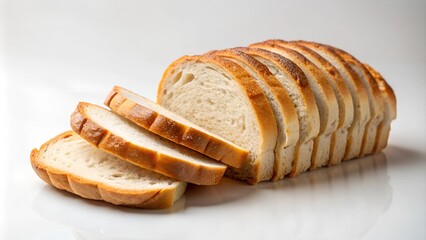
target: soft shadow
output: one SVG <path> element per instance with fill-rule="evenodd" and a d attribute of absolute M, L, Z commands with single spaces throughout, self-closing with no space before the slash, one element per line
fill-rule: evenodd
<path fill-rule="evenodd" d="M 186 208 L 193 207 L 209 206 L 223 204 L 229 202 L 236 201 L 239 199 L 247 197 L 251 194 L 254 194 L 258 186 L 253 186 L 241 181 L 236 180 L 224 177 L 219 185 L 209 186 L 188 185 L 187 191 L 185 192 L 186 202 Z"/>

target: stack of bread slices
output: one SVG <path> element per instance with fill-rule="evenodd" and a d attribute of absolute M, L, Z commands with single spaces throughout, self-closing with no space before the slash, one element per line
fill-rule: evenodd
<path fill-rule="evenodd" d="M 32 166 L 41 179 L 56 187 L 89 199 L 102 200 L 115 204 L 146 208 L 168 208 L 183 195 L 187 183 L 202 185 L 218 184 L 224 175 L 254 184 L 268 180 L 275 181 L 321 167 L 339 164 L 343 161 L 378 152 L 386 147 L 392 120 L 396 118 L 396 98 L 391 88 L 377 71 L 344 51 L 327 45 L 303 41 L 268 40 L 245 47 L 213 51 L 197 56 L 185 56 L 172 63 L 165 72 L 159 85 L 157 104 L 124 88 L 114 87 L 104 102 L 111 110 L 82 101 L 71 116 L 71 130 L 61 134 L 31 152 Z"/>

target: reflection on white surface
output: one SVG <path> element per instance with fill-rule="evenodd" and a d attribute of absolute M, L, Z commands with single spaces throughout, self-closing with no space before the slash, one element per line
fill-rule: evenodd
<path fill-rule="evenodd" d="M 76 239 L 174 239 L 178 238 L 193 239 L 214 239 L 229 237 L 229 230 L 234 229 L 242 239 L 246 237 L 251 239 L 262 238 L 276 238 L 280 236 L 294 236 L 294 238 L 334 239 L 343 239 L 358 238 L 370 230 L 391 204 L 393 192 L 388 179 L 386 156 L 382 153 L 356 160 L 346 162 L 341 165 L 307 173 L 295 178 L 273 183 L 262 183 L 256 186 L 251 186 L 244 183 L 226 178 L 219 186 L 189 186 L 184 199 L 182 199 L 172 208 L 164 210 L 143 210 L 124 207 L 117 207 L 101 202 L 81 199 L 73 195 L 55 189 L 49 186 L 44 187 L 33 199 L 32 209 L 47 220 L 69 227 Z"/>

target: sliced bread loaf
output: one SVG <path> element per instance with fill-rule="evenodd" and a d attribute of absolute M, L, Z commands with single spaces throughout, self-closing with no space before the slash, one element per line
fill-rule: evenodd
<path fill-rule="evenodd" d="M 381 94 L 384 100 L 384 116 L 383 121 L 379 124 L 377 129 L 376 140 L 374 146 L 373 152 L 377 153 L 384 149 L 387 145 L 390 129 L 391 122 L 396 118 L 397 114 L 396 101 L 396 97 L 393 90 L 390 86 L 385 80 L 382 75 L 370 66 L 366 64 L 363 64 L 373 76 L 378 84 Z"/>
<path fill-rule="evenodd" d="M 278 180 L 286 174 L 284 173 L 290 171 L 296 144 L 299 138 L 299 122 L 297 116 L 296 110 L 286 90 L 275 76 L 271 73 L 267 67 L 251 56 L 239 50 L 233 49 L 228 49 L 224 50 L 211 52 L 210 54 L 219 55 L 233 61 L 245 69 L 249 73 L 250 73 L 262 89 L 267 97 L 274 114 L 277 126 L 278 134 L 277 143 L 275 149 L 275 159 L 273 175 L 271 180 Z"/>
<path fill-rule="evenodd" d="M 349 127 L 347 144 L 343 160 L 351 159 L 359 156 L 361 148 L 365 127 L 370 118 L 370 111 L 368 95 L 366 90 L 361 80 L 347 62 L 332 48 L 318 43 L 302 41 L 294 41 L 309 48 L 316 52 L 332 64 L 338 71 L 347 85 L 352 96 L 354 107 L 354 119 L 350 128 Z"/>
<path fill-rule="evenodd" d="M 157 173 L 147 170 L 138 167 L 101 150 L 88 143 L 72 131 L 68 131 L 57 136 L 41 146 L 39 150 L 34 148 L 31 153 L 31 163 L 34 170 L 41 179 L 59 189 L 67 191 L 88 199 L 101 200 L 117 205 L 124 205 L 142 208 L 165 208 L 169 207 L 183 195 L 186 187 L 186 183 L 177 181 Z"/>
<path fill-rule="evenodd" d="M 364 156 L 364 155 L 373 153 L 374 145 L 375 143 L 378 126 L 383 120 L 384 114 L 384 105 L 382 95 L 380 91 L 379 87 L 375 79 L 364 65 L 357 59 L 350 54 L 338 48 L 334 48 L 337 53 L 348 63 L 357 74 L 362 81 L 367 92 L 369 101 L 370 111 L 371 116 L 369 120 L 366 125 L 363 137 L 363 140 L 359 156 L 360 157 Z"/>
<path fill-rule="evenodd" d="M 313 63 L 317 66 L 327 79 L 335 94 L 339 105 L 339 124 L 337 129 L 333 134 L 331 138 L 330 153 L 329 155 L 328 166 L 339 164 L 344 157 L 347 141 L 348 129 L 351 125 L 353 121 L 354 113 L 353 101 L 348 87 L 336 68 L 333 65 L 320 55 L 314 51 L 300 44 L 281 40 L 272 40 L 268 41 L 294 50 L 302 54 Z"/>
<path fill-rule="evenodd" d="M 299 122 L 299 140 L 296 146 L 291 169 L 285 169 L 284 175 L 281 175 L 276 178 L 281 179 L 285 175 L 294 176 L 306 171 L 311 165 L 311 158 L 313 147 L 313 139 L 318 135 L 320 124 L 319 112 L 315 100 L 315 98 L 310 88 L 306 77 L 301 69 L 294 63 L 278 54 L 266 50 L 253 48 L 237 48 L 240 50 L 250 55 L 268 67 L 269 71 L 276 77 L 287 91 L 294 106 L 295 107 Z"/>
<path fill-rule="evenodd" d="M 251 47 L 260 48 L 277 53 L 295 63 L 305 74 L 309 86 L 315 98 L 320 117 L 320 130 L 318 135 L 314 140 L 314 146 L 312 154 L 311 164 L 310 168 L 315 169 L 324 166 L 328 164 L 331 143 L 331 136 L 337 129 L 339 122 L 339 110 L 337 100 L 332 88 L 322 72 L 314 64 L 301 54 L 293 50 L 274 43 L 273 41 L 268 41 L 261 43 L 256 43 L 249 46 Z"/>
<path fill-rule="evenodd" d="M 236 168 L 240 167 L 243 161 L 247 159 L 248 151 L 213 133 L 168 110 L 161 106 L 135 93 L 120 87 L 114 87 L 106 99 L 105 104 L 115 112 L 142 127 L 160 136 L 179 144 L 183 145 L 208 156 L 214 159 Z"/>
<path fill-rule="evenodd" d="M 168 67 L 163 76 L 158 89 L 157 102 L 164 107 L 205 128 L 249 150 L 248 160 L 243 163 L 240 169 L 228 168 L 227 175 L 254 184 L 258 182 L 271 179 L 274 165 L 274 153 L 277 137 L 277 128 L 272 109 L 264 93 L 251 75 L 240 66 L 234 62 L 222 57 L 211 55 L 205 56 L 186 56 L 177 60 Z"/>
<path fill-rule="evenodd" d="M 140 127 L 126 119 L 110 111 L 98 106 L 83 102 L 78 104 L 77 108 L 71 117 L 71 125 L 72 129 L 89 142 L 101 149 L 141 167 L 160 173 L 178 180 L 201 185 L 211 185 L 219 183 L 226 169 L 226 166 L 203 155 L 158 136 Z"/>

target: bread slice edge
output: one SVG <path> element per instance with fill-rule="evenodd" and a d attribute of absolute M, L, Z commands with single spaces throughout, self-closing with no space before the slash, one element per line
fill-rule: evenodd
<path fill-rule="evenodd" d="M 100 200 L 111 203 L 115 205 L 123 205 L 132 207 L 153 209 L 162 208 L 170 208 L 176 201 L 182 197 L 186 187 L 186 183 L 182 182 L 177 185 L 176 187 L 172 186 L 163 189 L 147 190 L 143 190 L 139 191 L 135 190 L 126 190 L 112 187 L 100 182 L 86 179 L 84 177 L 69 173 L 47 165 L 39 161 L 40 154 L 51 145 L 62 139 L 70 137 L 74 134 L 72 131 L 66 131 L 49 140 L 45 143 L 41 145 L 40 149 L 34 148 L 31 152 L 30 159 L 32 167 L 36 174 L 45 182 L 61 190 L 64 190 L 87 199 Z"/>
<path fill-rule="evenodd" d="M 193 183 L 199 185 L 214 185 L 219 183 L 225 172 L 226 166 L 219 163 L 211 166 L 202 166 L 190 163 L 183 159 L 162 153 L 152 149 L 134 144 L 124 138 L 118 133 L 109 130 L 99 124 L 86 114 L 86 108 L 91 107 L 96 107 L 108 111 L 108 110 L 93 104 L 84 102 L 80 102 L 71 117 L 70 122 L 71 128 L 84 139 L 90 143 L 101 149 L 140 167 L 154 171 L 167 176 L 181 181 Z"/>
<path fill-rule="evenodd" d="M 246 160 L 248 155 L 248 150 L 242 148 L 220 137 L 201 128 L 192 127 L 179 120 L 161 113 L 140 102 L 125 96 L 127 93 L 146 101 L 150 101 L 135 93 L 121 87 L 115 86 L 105 100 L 104 104 L 115 112 L 142 127 L 162 137 L 201 153 L 207 156 L 233 167 L 238 168 L 241 166 L 242 162 Z M 158 107 L 164 108 L 159 105 Z M 151 104 L 157 104 L 153 102 Z M 164 111 L 170 111 L 166 109 Z"/>

